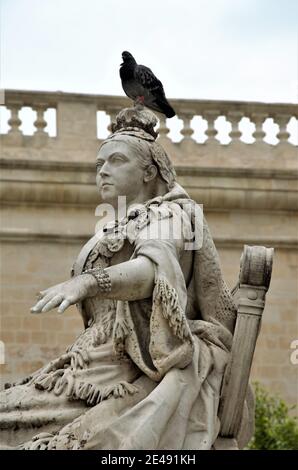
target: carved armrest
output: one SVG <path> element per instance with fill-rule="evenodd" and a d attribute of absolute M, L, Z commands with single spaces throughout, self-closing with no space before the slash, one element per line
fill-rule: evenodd
<path fill-rule="evenodd" d="M 219 410 L 219 415 L 221 422 L 220 436 L 225 437 L 236 438 L 240 428 L 244 404 L 246 396 L 252 362 L 258 334 L 260 329 L 262 315 L 265 304 L 265 296 L 270 284 L 273 259 L 273 248 L 266 248 L 262 246 L 249 246 L 245 245 L 243 253 L 241 257 L 240 266 L 239 286 L 237 291 L 234 295 L 238 305 L 237 316 L 234 333 L 230 361 L 226 369 L 223 381 L 222 394 Z"/>

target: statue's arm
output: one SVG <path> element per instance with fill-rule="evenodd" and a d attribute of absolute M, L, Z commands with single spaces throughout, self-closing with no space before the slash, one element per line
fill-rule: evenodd
<path fill-rule="evenodd" d="M 138 300 L 147 298 L 152 295 L 155 277 L 155 265 L 148 257 L 140 253 L 136 258 L 110 267 L 106 269 L 111 281 L 111 290 L 108 292 L 102 292 L 93 275 L 85 273 L 75 277 L 70 280 L 52 287 L 40 293 L 42 299 L 30 310 L 34 313 L 46 312 L 58 306 L 58 313 L 64 312 L 70 305 L 75 304 L 89 297 L 99 295 L 103 298 L 111 298 L 117 300 Z M 183 211 L 178 205 L 172 204 L 170 208 L 166 205 L 159 209 L 161 212 L 151 216 L 150 223 L 150 235 L 149 242 L 156 239 L 172 247 L 173 254 L 179 258 L 180 254 L 184 249 L 185 236 L 184 231 L 191 232 L 191 225 L 188 218 L 182 222 L 182 218 L 186 216 Z M 131 240 L 135 247 L 136 253 L 139 252 L 139 247 L 148 241 L 148 237 L 142 235 L 147 229 L 147 224 L 142 228 L 137 230 L 137 235 L 135 240 Z M 187 240 L 191 239 L 189 233 L 186 238 Z M 183 233 L 181 233 L 181 227 L 183 227 Z"/>
<path fill-rule="evenodd" d="M 67 281 L 40 292 L 40 297 L 42 297 L 31 310 L 32 313 L 37 313 L 46 312 L 54 308 L 59 307 L 57 312 L 62 313 L 71 305 L 93 296 L 99 295 L 103 298 L 109 298 L 117 300 L 135 300 L 147 298 L 151 296 L 153 289 L 155 272 L 153 263 L 147 258 L 143 256 L 140 256 L 135 259 L 112 266 L 106 269 L 111 281 L 111 291 L 102 293 L 96 279 L 90 274 L 83 274 L 75 277 Z"/>
<path fill-rule="evenodd" d="M 150 297 L 152 294 L 154 283 L 154 277 L 155 275 L 153 262 L 144 256 L 140 256 L 135 259 L 128 261 L 106 268 L 106 270 L 110 277 L 112 289 L 111 292 L 101 294 L 103 297 L 110 298 L 117 300 L 135 300 L 144 299 Z"/>

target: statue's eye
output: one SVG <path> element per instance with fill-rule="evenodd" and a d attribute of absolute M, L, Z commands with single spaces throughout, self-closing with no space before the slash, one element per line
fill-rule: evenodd
<path fill-rule="evenodd" d="M 115 162 L 119 163 L 117 162 L 123 162 L 124 160 L 124 158 L 120 155 L 115 155 L 112 157 L 112 161 Z"/>
<path fill-rule="evenodd" d="M 99 161 L 96 163 L 96 170 L 97 172 L 100 171 L 101 167 L 102 169 L 103 163 L 104 162 Z"/>

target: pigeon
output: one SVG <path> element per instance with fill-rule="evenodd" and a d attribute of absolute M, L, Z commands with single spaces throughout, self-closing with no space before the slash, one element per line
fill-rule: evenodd
<path fill-rule="evenodd" d="M 123 64 L 122 62 L 120 69 L 120 76 L 123 89 L 127 96 L 133 100 L 137 104 L 141 104 L 153 110 L 164 114 L 168 118 L 175 117 L 175 112 L 167 100 L 165 94 L 162 83 L 157 78 L 151 70 L 151 69 L 143 65 L 139 65 L 134 58 L 129 52 L 125 51 L 122 54 Z"/>

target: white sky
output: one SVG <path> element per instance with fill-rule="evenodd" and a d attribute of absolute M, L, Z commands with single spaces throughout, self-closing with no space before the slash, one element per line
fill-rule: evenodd
<path fill-rule="evenodd" d="M 1 88 L 41 90 L 55 90 L 104 94 L 123 94 L 118 72 L 122 50 L 128 50 L 134 54 L 138 62 L 150 67 L 163 83 L 168 98 L 227 99 L 260 101 L 271 102 L 297 102 L 298 63 L 297 52 L 297 30 L 298 0 L 83 0 L 1 0 Z"/>

